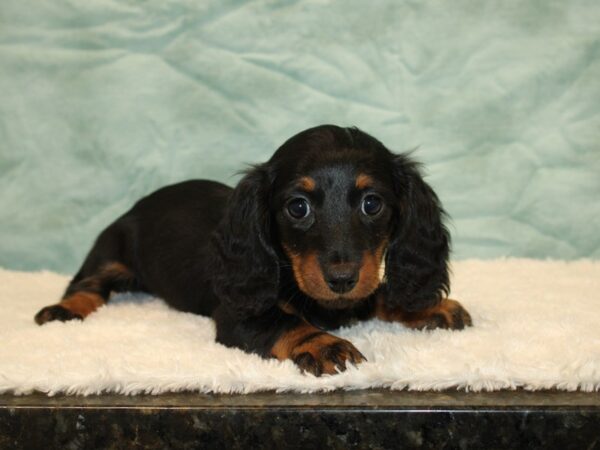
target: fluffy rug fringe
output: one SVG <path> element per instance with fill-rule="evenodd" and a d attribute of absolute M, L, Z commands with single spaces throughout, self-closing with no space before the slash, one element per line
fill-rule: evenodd
<path fill-rule="evenodd" d="M 340 335 L 351 340 L 368 359 L 366 363 L 337 375 L 318 378 L 301 374 L 292 363 L 262 359 L 235 349 L 228 349 L 214 342 L 214 326 L 210 319 L 169 309 L 161 300 L 139 295 L 121 295 L 83 322 L 51 323 L 39 328 L 33 321 L 33 315 L 43 306 L 55 302 L 68 282 L 68 277 L 50 272 L 30 273 L 0 270 L 0 393 L 24 394 L 37 390 L 52 395 L 60 393 L 89 395 L 105 392 L 132 394 L 189 391 L 221 393 L 247 393 L 269 390 L 280 392 L 311 392 L 382 387 L 397 390 L 432 390 L 461 389 L 469 391 L 487 391 L 522 388 L 528 390 L 548 389 L 594 391 L 600 390 L 600 262 L 587 260 L 567 262 L 518 259 L 503 259 L 490 261 L 469 260 L 454 262 L 452 298 L 460 299 L 473 316 L 475 327 L 461 332 L 439 330 L 422 332 L 409 330 L 401 325 L 372 321 L 335 331 Z"/>

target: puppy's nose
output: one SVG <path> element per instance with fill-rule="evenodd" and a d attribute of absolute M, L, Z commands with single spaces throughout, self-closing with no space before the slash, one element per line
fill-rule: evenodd
<path fill-rule="evenodd" d="M 346 267 L 342 268 L 330 268 L 327 272 L 325 280 L 332 291 L 341 294 L 350 291 L 356 284 L 359 277 L 359 273 L 357 269 L 353 267 Z"/>

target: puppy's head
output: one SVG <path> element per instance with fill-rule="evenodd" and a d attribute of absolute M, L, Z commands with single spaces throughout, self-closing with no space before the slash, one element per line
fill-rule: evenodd
<path fill-rule="evenodd" d="M 226 216 L 217 233 L 221 267 L 227 274 L 217 292 L 222 298 L 256 314 L 277 303 L 280 292 L 279 271 L 285 265 L 291 266 L 297 287 L 310 297 L 331 308 L 343 308 L 369 296 L 383 283 L 390 306 L 400 305 L 409 310 L 421 309 L 437 302 L 448 287 L 447 263 L 449 236 L 441 220 L 443 212 L 433 191 L 422 179 L 416 165 L 404 155 L 395 155 L 376 139 L 357 129 L 326 125 L 304 131 L 286 141 L 267 163 L 256 167 L 243 178 L 234 191 Z M 379 271 L 385 261 L 385 276 L 383 282 Z"/>
<path fill-rule="evenodd" d="M 271 194 L 271 209 L 274 214 L 277 235 L 283 251 L 291 263 L 294 277 L 299 288 L 310 297 L 330 307 L 343 307 L 372 294 L 381 282 L 380 268 L 391 236 L 396 198 L 391 170 L 392 156 L 379 142 L 358 130 L 324 126 L 302 132 L 287 141 L 275 154 L 269 163 L 275 168 L 276 177 Z"/>

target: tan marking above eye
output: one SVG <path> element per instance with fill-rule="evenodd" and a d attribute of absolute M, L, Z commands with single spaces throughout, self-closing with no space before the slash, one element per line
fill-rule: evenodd
<path fill-rule="evenodd" d="M 298 181 L 298 185 L 303 189 L 306 191 L 311 192 L 315 190 L 316 186 L 316 182 L 313 178 L 307 176 L 300 178 Z"/>
<path fill-rule="evenodd" d="M 363 174 L 359 174 L 356 178 L 355 184 L 357 189 L 364 189 L 368 187 L 370 187 L 374 184 L 373 180 L 369 175 Z"/>

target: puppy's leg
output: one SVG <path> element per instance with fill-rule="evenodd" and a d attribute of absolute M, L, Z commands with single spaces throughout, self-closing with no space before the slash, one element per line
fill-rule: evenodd
<path fill-rule="evenodd" d="M 40 325 L 49 321 L 58 320 L 63 321 L 75 319 L 82 319 L 107 302 L 112 291 L 121 292 L 138 288 L 136 280 L 130 266 L 122 261 L 130 261 L 131 248 L 132 242 L 130 230 L 127 225 L 117 221 L 111 225 L 100 234 L 93 247 L 87 256 L 80 270 L 71 281 L 62 299 L 59 303 L 44 308 L 36 314 L 34 320 Z"/>
<path fill-rule="evenodd" d="M 374 314 L 378 319 L 391 322 L 400 322 L 409 328 L 422 329 L 432 329 L 439 328 L 459 330 L 472 325 L 472 320 L 469 314 L 466 310 L 459 302 L 449 299 L 442 299 L 438 305 L 419 311 L 406 311 L 399 307 L 391 308 L 386 305 L 384 296 L 382 294 L 377 300 Z"/>
<path fill-rule="evenodd" d="M 64 321 L 75 319 L 83 319 L 107 302 L 112 291 L 119 292 L 129 290 L 134 286 L 135 282 L 133 274 L 126 266 L 118 262 L 112 262 L 101 265 L 94 274 L 78 279 L 78 276 L 71 282 L 62 299 L 59 303 L 45 307 L 36 314 L 34 319 L 37 324 L 41 325 L 49 321 L 57 320 Z"/>
<path fill-rule="evenodd" d="M 343 372 L 347 367 L 347 363 L 358 364 L 366 359 L 354 346 L 351 342 L 332 335 L 308 323 L 304 320 L 277 307 L 273 308 L 262 315 L 240 321 L 236 319 L 224 308 L 219 307 L 213 316 L 217 327 L 217 341 L 227 346 L 240 348 L 249 352 L 257 353 L 264 357 L 276 358 L 280 360 L 290 359 L 302 370 L 318 376 L 325 374 L 336 374 L 338 370 Z"/>

